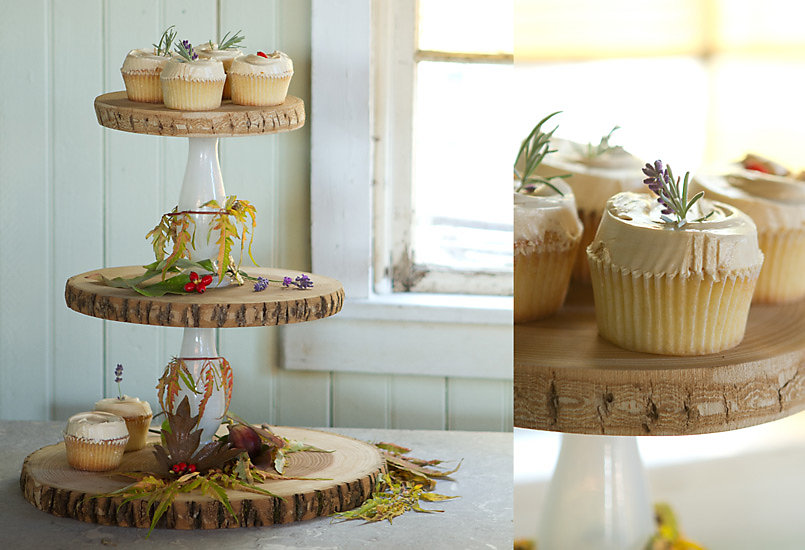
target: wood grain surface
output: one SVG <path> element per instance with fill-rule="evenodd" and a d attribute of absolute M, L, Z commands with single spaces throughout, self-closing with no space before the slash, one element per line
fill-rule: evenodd
<path fill-rule="evenodd" d="M 268 480 L 260 485 L 281 498 L 243 491 L 226 490 L 237 517 L 232 517 L 220 502 L 197 493 L 180 493 L 156 527 L 176 529 L 212 529 L 260 526 L 287 523 L 320 517 L 357 507 L 370 496 L 377 478 L 384 470 L 384 461 L 374 446 L 341 435 L 300 428 L 276 427 L 277 434 L 335 452 L 327 453 L 302 452 L 289 454 L 285 475 L 290 477 L 327 478 L 322 480 Z M 131 479 L 115 474 L 119 472 L 147 471 L 154 462 L 152 444 L 158 441 L 158 436 L 152 436 L 148 446 L 143 449 L 125 454 L 119 468 L 111 472 L 83 472 L 71 468 L 67 462 L 64 443 L 44 447 L 28 456 L 23 463 L 20 482 L 25 498 L 38 509 L 55 515 L 98 524 L 146 528 L 151 525 L 146 500 L 137 500 L 121 505 L 123 497 L 94 497 L 117 490 L 131 483 Z"/>
<path fill-rule="evenodd" d="M 282 105 L 267 107 L 244 106 L 235 104 L 226 99 L 218 109 L 210 111 L 181 111 L 169 109 L 163 104 L 154 104 L 129 101 L 125 91 L 106 93 L 95 98 L 94 106 L 99 125 L 113 129 L 135 133 L 177 137 L 228 137 L 276 133 L 293 130 L 302 127 L 305 123 L 305 111 L 304 102 L 299 98 L 289 95 Z"/>
<path fill-rule="evenodd" d="M 217 288 L 210 286 L 204 294 L 168 295 L 160 297 L 145 297 L 131 290 L 111 287 L 98 282 L 93 276 L 101 274 L 108 278 L 122 277 L 129 278 L 145 272 L 140 265 L 100 269 L 73 276 L 66 282 L 65 299 L 68 307 L 83 314 L 103 319 L 139 324 L 180 327 L 211 328 L 265 326 L 291 324 L 321 319 L 338 313 L 343 306 L 344 294 L 342 285 L 337 280 L 309 273 L 314 285 L 311 289 L 284 288 L 280 283 L 271 283 L 266 290 L 257 293 L 253 289 L 253 283 Z M 244 270 L 251 276 L 281 281 L 285 276 L 296 277 L 299 272 L 275 268 L 249 268 Z"/>
<path fill-rule="evenodd" d="M 618 435 L 681 435 L 717 432 L 755 425 L 788 416 L 805 408 L 805 301 L 779 306 L 752 306 L 744 339 L 737 348 L 719 353 L 695 357 L 675 357 L 632 352 L 615 346 L 598 336 L 591 289 L 572 286 L 566 304 L 555 316 L 538 322 L 514 325 L 514 424 L 519 427 L 575 433 Z"/>

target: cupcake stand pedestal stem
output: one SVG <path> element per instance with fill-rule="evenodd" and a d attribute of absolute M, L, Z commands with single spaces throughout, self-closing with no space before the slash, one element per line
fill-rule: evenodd
<path fill-rule="evenodd" d="M 636 438 L 569 434 L 563 434 L 558 462 L 547 491 L 545 507 L 539 522 L 537 538 L 540 550 L 559 550 L 567 548 L 595 548 L 599 550 L 642 550 L 653 531 L 652 509 L 644 470 L 637 446 Z"/>

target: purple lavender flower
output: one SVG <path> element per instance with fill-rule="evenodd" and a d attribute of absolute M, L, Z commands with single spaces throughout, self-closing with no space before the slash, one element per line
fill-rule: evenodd
<path fill-rule="evenodd" d="M 187 61 L 195 61 L 198 57 L 193 48 L 191 43 L 187 40 L 182 40 L 180 44 L 175 47 L 175 51 L 184 59 Z"/>
<path fill-rule="evenodd" d="M 258 277 L 258 278 L 254 285 L 254 291 L 257 292 L 265 290 L 268 286 L 269 284 L 269 280 L 265 278 L 262 277 Z"/>
<path fill-rule="evenodd" d="M 297 288 L 302 289 L 313 288 L 313 282 L 306 274 L 302 274 L 294 279 L 290 277 L 284 277 L 283 282 L 283 286 L 286 287 L 294 286 Z"/>
<path fill-rule="evenodd" d="M 114 372 L 115 376 L 115 381 L 118 386 L 118 394 L 119 392 L 118 398 L 121 399 L 123 398 L 121 389 L 120 384 L 122 381 L 123 372 L 123 368 L 122 364 L 117 364 Z"/>
<path fill-rule="evenodd" d="M 683 227 L 687 222 L 687 214 L 693 205 L 705 194 L 701 191 L 688 200 L 688 190 L 690 173 L 685 173 L 684 182 L 680 182 L 680 178 L 675 178 L 670 166 L 664 167 L 662 161 L 656 160 L 653 165 L 647 163 L 642 171 L 647 177 L 643 182 L 658 196 L 657 201 L 663 207 L 661 211 L 662 222 L 674 224 L 677 229 Z M 712 212 L 695 221 L 702 221 L 708 218 Z M 671 214 L 675 215 L 676 220 L 669 218 Z"/>

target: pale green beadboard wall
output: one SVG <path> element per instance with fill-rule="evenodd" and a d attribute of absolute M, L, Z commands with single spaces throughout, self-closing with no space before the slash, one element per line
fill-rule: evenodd
<path fill-rule="evenodd" d="M 230 30 L 243 29 L 249 51 L 281 49 L 291 56 L 296 67 L 290 93 L 310 102 L 310 0 L 155 0 L 145 1 L 79 0 L 1 1 L 0 33 L 7 48 L 0 60 L 0 203 L 5 206 L 0 231 L 0 419 L 62 420 L 116 390 L 110 374 L 118 361 L 125 365 L 124 390 L 156 403 L 154 385 L 168 359 L 179 351 L 182 330 L 108 322 L 77 314 L 64 306 L 63 291 L 67 277 L 99 267 L 147 263 L 152 253 L 144 235 L 177 200 L 187 155 L 187 141 L 104 130 L 97 124 L 91 101 L 98 93 L 123 89 L 119 68 L 128 49 L 155 43 L 164 28 L 175 23 L 180 37 L 198 43 Z M 512 429 L 512 382 L 409 376 L 287 371 L 278 368 L 277 328 L 219 330 L 219 352 L 230 360 L 236 372 L 232 410 L 251 420 L 290 425 L 490 430 Z M 309 167 L 309 127 L 285 135 L 221 139 L 220 154 L 226 190 L 254 202 L 259 214 L 254 254 L 260 264 L 300 269 L 310 268 Z"/>

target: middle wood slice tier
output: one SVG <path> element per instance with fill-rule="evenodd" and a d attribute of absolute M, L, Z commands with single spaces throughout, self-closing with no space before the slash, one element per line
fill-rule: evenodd
<path fill-rule="evenodd" d="M 273 282 L 263 291 L 255 292 L 253 283 L 247 281 L 242 287 L 235 284 L 220 288 L 209 287 L 205 293 L 151 297 L 141 295 L 132 290 L 110 287 L 98 281 L 95 276 L 100 275 L 110 279 L 117 277 L 129 278 L 145 273 L 141 265 L 100 269 L 73 276 L 66 282 L 65 299 L 68 307 L 80 313 L 102 319 L 149 325 L 200 328 L 217 328 L 271 326 L 305 322 L 329 317 L 339 312 L 343 306 L 344 291 L 340 281 L 319 275 L 307 274 L 315 285 L 310 289 L 284 288 L 281 283 Z M 295 278 L 300 272 L 286 269 L 251 267 L 243 270 L 250 276 L 282 281 L 285 276 Z"/>
<path fill-rule="evenodd" d="M 591 289 L 572 286 L 565 305 L 553 318 L 514 326 L 514 425 L 518 427 L 571 433 L 630 436 L 645 435 L 689 435 L 733 430 L 779 419 L 805 409 L 805 301 L 781 305 L 752 305 L 743 341 L 735 348 L 714 354 L 680 357 L 633 352 L 619 347 L 598 336 Z"/>

